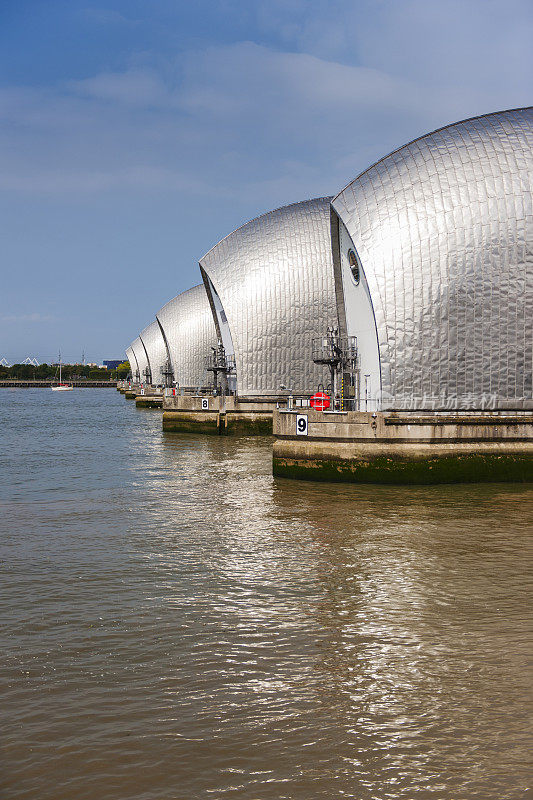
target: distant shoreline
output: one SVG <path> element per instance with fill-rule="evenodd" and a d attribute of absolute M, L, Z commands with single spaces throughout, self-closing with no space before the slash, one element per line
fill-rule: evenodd
<path fill-rule="evenodd" d="M 48 388 L 59 384 L 59 380 L 50 379 L 46 380 L 0 380 L 0 388 Z M 77 380 L 71 381 L 63 381 L 76 388 L 117 388 L 117 380 L 102 381 L 96 380 Z"/>

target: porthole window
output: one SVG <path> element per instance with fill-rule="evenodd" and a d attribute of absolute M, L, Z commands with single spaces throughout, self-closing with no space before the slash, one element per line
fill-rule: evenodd
<path fill-rule="evenodd" d="M 353 279 L 355 284 L 359 284 L 360 278 L 360 269 L 359 260 L 354 250 L 350 249 L 348 252 L 348 260 Z"/>

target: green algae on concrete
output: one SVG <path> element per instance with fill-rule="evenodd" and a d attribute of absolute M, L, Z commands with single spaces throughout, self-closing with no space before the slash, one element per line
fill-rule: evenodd
<path fill-rule="evenodd" d="M 177 411 L 165 410 L 163 414 L 163 430 L 167 432 L 184 433 L 204 433 L 218 435 L 244 436 L 249 435 L 272 435 L 272 419 L 269 415 L 220 413 L 216 411 L 212 412 L 184 411 Z"/>
<path fill-rule="evenodd" d="M 124 393 L 124 397 L 127 399 L 131 399 L 135 400 L 137 396 L 137 394 L 135 391 L 127 390 Z"/>
<path fill-rule="evenodd" d="M 273 474 L 277 477 L 316 481 L 414 485 L 448 483 L 491 482 L 533 482 L 533 457 L 520 453 L 507 453 L 471 454 L 431 457 L 423 459 L 407 459 L 380 457 L 371 460 L 355 459 L 348 461 L 329 459 L 294 459 L 279 457 L 273 457 Z"/>
<path fill-rule="evenodd" d="M 219 435 L 240 436 L 259 436 L 272 435 L 273 427 L 272 416 L 276 401 L 271 398 L 250 399 L 231 396 L 166 395 L 163 404 L 163 426 L 166 431 L 197 433 L 215 433 Z"/>
<path fill-rule="evenodd" d="M 141 408 L 162 408 L 163 402 L 163 397 L 145 396 L 136 396 L 136 407 Z"/>
<path fill-rule="evenodd" d="M 252 435 L 257 436 L 268 435 L 272 435 L 273 424 L 272 421 L 272 416 L 226 414 L 224 429 L 222 432 L 231 435 Z"/>
<path fill-rule="evenodd" d="M 163 431 L 174 433 L 191 433 L 212 434 L 216 435 L 220 434 L 218 422 L 218 414 L 207 414 L 191 413 L 175 411 L 163 411 Z"/>
<path fill-rule="evenodd" d="M 479 412 L 475 414 L 402 412 L 401 416 L 391 412 L 357 412 L 325 413 L 306 408 L 307 434 L 299 436 L 295 426 L 297 411 L 275 409 L 274 417 L 273 471 L 274 475 L 307 480 L 385 484 L 423 484 L 489 482 L 533 482 L 533 415 L 526 412 L 519 413 Z"/>

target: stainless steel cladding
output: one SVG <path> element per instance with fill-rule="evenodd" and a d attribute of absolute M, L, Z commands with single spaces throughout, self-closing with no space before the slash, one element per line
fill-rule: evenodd
<path fill-rule="evenodd" d="M 133 378 L 136 378 L 136 373 L 138 369 L 136 358 L 132 346 L 130 346 L 125 351 L 127 359 L 130 365 L 130 371 Z"/>
<path fill-rule="evenodd" d="M 167 357 L 167 353 L 165 344 L 158 321 L 156 319 L 140 333 L 140 338 L 145 349 L 151 376 L 151 383 L 154 385 L 162 384 L 163 380 L 162 374 Z"/>
<path fill-rule="evenodd" d="M 533 243 L 531 186 L 533 134 L 533 108 L 490 114 L 451 125 L 418 139 L 382 159 L 359 176 L 333 200 L 333 205 L 347 227 L 364 268 L 374 306 L 380 350 L 384 407 L 451 408 L 532 408 Z"/>
<path fill-rule="evenodd" d="M 193 388 L 207 385 L 209 380 L 205 365 L 207 356 L 212 352 L 210 347 L 215 347 L 217 343 L 216 332 L 208 299 L 203 285 L 197 285 L 174 298 L 161 308 L 156 316 L 161 328 L 168 348 L 175 384 L 181 387 Z"/>
<path fill-rule="evenodd" d="M 312 339 L 324 334 L 328 326 L 337 324 L 337 317 L 331 243 L 330 198 L 321 198 L 287 206 L 254 219 L 231 234 L 209 251 L 200 262 L 207 288 L 211 295 L 214 308 L 220 304 L 220 312 L 227 321 L 235 354 L 238 394 L 258 396 L 278 395 L 282 386 L 296 393 L 312 392 L 326 377 L 324 368 L 312 362 Z"/>
<path fill-rule="evenodd" d="M 146 351 L 140 337 L 137 337 L 130 346 L 134 353 L 136 360 L 139 375 L 134 374 L 133 376 L 135 380 L 144 381 L 146 368 L 148 367 L 148 361 Z"/>

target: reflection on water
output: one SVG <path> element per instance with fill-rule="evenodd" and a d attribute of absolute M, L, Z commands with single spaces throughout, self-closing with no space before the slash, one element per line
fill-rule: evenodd
<path fill-rule="evenodd" d="M 312 484 L 272 479 L 269 440 L 163 435 L 159 412 L 137 410 L 112 391 L 84 390 L 59 398 L 35 389 L 0 393 L 0 422 L 4 443 L 0 457 L 0 498 L 3 514 L 1 615 L 5 623 L 2 646 L 3 776 L 5 797 L 59 800 L 154 798 L 239 798 L 245 800 L 368 798 L 519 800 L 529 785 L 530 611 L 533 489 L 522 486 L 383 487 Z"/>

